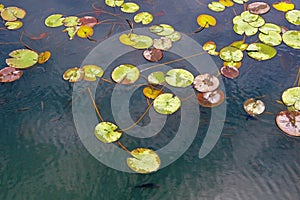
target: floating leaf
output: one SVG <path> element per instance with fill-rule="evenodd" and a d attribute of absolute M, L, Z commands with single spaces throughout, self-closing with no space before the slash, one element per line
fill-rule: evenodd
<path fill-rule="evenodd" d="M 105 0 L 105 4 L 111 7 L 115 7 L 118 6 L 118 7 L 122 5 L 124 2 L 124 0 Z"/>
<path fill-rule="evenodd" d="M 151 73 L 148 77 L 148 82 L 151 84 L 160 85 L 164 83 L 165 81 L 165 74 L 163 72 L 159 71 Z"/>
<path fill-rule="evenodd" d="M 211 41 L 209 41 L 207 42 L 203 45 L 203 49 L 205 52 L 206 50 L 208 54 L 217 56 L 218 54 L 219 56 L 219 52 L 214 51 L 216 50 L 216 46 L 215 42 Z"/>
<path fill-rule="evenodd" d="M 299 137 L 300 135 L 300 112 L 298 111 L 282 111 L 278 113 L 276 117 L 276 123 L 279 128 L 285 133 L 290 136 L 294 136 Z"/>
<path fill-rule="evenodd" d="M 156 62 L 162 59 L 163 55 L 162 51 L 158 49 L 154 48 L 150 48 L 152 49 L 148 49 L 143 52 L 143 55 L 145 59 L 152 62 Z"/>
<path fill-rule="evenodd" d="M 58 27 L 63 25 L 63 20 L 65 19 L 61 17 L 64 15 L 60 14 L 55 14 L 48 16 L 45 20 L 45 25 L 49 27 Z"/>
<path fill-rule="evenodd" d="M 164 27 L 159 25 L 151 25 L 153 26 L 149 27 L 149 31 L 153 33 L 158 33 L 163 31 L 164 29 Z M 173 30 L 174 32 L 174 29 L 172 26 Z"/>
<path fill-rule="evenodd" d="M 20 70 L 18 70 L 12 67 L 6 67 L 0 70 L 0 81 L 1 83 L 8 82 L 12 82 L 19 79 L 23 74 L 24 73 Z"/>
<path fill-rule="evenodd" d="M 127 165 L 134 171 L 138 173 L 145 174 L 151 173 L 156 171 L 159 169 L 161 161 L 160 160 L 159 156 L 153 150 L 144 148 L 138 148 L 131 151 L 133 158 L 127 158 Z"/>
<path fill-rule="evenodd" d="M 279 11 L 286 12 L 290 10 L 293 10 L 294 8 L 294 4 L 290 2 L 286 1 L 281 1 L 277 2 L 272 4 L 272 5 L 275 9 Z"/>
<path fill-rule="evenodd" d="M 134 48 L 139 49 L 146 49 L 152 46 L 153 45 L 153 41 L 151 37 L 143 35 L 135 35 L 135 37 L 133 34 L 130 35 L 130 39 L 136 44 L 130 45 Z"/>
<path fill-rule="evenodd" d="M 265 105 L 264 104 L 261 100 L 257 100 L 253 98 L 251 98 L 249 99 L 244 102 L 244 106 L 243 106 L 245 111 L 250 115 L 253 116 L 258 115 L 263 113 L 265 109 Z"/>
<path fill-rule="evenodd" d="M 219 2 L 223 5 L 227 7 L 230 7 L 234 5 L 233 1 L 231 0 L 219 0 Z"/>
<path fill-rule="evenodd" d="M 259 60 L 267 60 L 273 58 L 276 54 L 277 53 L 276 49 L 268 45 L 261 43 L 253 43 L 249 45 L 247 49 L 248 56 L 254 59 Z"/>
<path fill-rule="evenodd" d="M 241 21 L 237 23 L 235 23 L 233 28 L 234 32 L 240 35 L 243 35 L 244 34 L 248 36 L 251 36 L 256 34 L 258 30 L 258 28 L 252 26 L 248 23 Z"/>
<path fill-rule="evenodd" d="M 94 133 L 97 139 L 104 143 L 111 143 L 117 141 L 122 135 L 122 133 L 118 131 L 115 131 L 119 128 L 116 125 L 110 122 L 101 122 L 97 124 L 95 128 Z"/>
<path fill-rule="evenodd" d="M 281 44 L 282 40 L 282 38 L 280 34 L 280 33 L 273 31 L 269 31 L 268 34 L 260 33 L 258 36 L 259 40 L 264 43 L 271 46 L 276 46 L 280 44 Z"/>
<path fill-rule="evenodd" d="M 111 75 L 113 80 L 118 83 L 125 84 L 131 84 L 135 82 L 139 77 L 139 70 L 136 66 L 129 64 L 122 64 L 117 67 L 112 71 L 112 75 Z"/>
<path fill-rule="evenodd" d="M 3 20 L 10 21 L 16 21 L 18 19 L 23 19 L 25 17 L 26 13 L 26 11 L 20 8 L 16 7 L 7 7 L 1 10 L 1 16 Z"/>
<path fill-rule="evenodd" d="M 167 83 L 172 86 L 177 87 L 186 87 L 192 84 L 194 80 L 194 76 L 188 71 L 184 69 L 171 69 L 166 73 L 166 77 L 165 78 Z"/>
<path fill-rule="evenodd" d="M 242 60 L 243 58 L 243 53 L 240 49 L 230 46 L 229 46 L 222 48 L 220 51 L 220 55 L 219 55 L 221 59 L 228 62 L 231 61 L 238 62 Z"/>
<path fill-rule="evenodd" d="M 226 62 L 227 61 L 223 62 L 223 66 L 229 66 L 234 67 L 238 69 L 241 67 L 242 63 L 243 62 L 234 62 L 232 61 Z"/>
<path fill-rule="evenodd" d="M 207 74 L 201 74 L 197 76 L 194 80 L 193 84 L 195 89 L 200 92 L 208 92 L 213 91 L 217 89 L 219 85 L 219 81 L 218 78 L 212 75 L 205 73 Z"/>
<path fill-rule="evenodd" d="M 225 96 L 223 92 L 220 90 L 216 90 L 214 91 L 206 92 L 202 93 L 200 92 L 197 97 L 198 102 L 201 106 L 205 107 L 209 107 L 209 108 L 218 106 L 218 105 L 222 104 L 225 98 L 224 96 Z"/>
<path fill-rule="evenodd" d="M 243 4 L 249 1 L 250 0 L 233 0 L 234 2 L 239 4 Z"/>
<path fill-rule="evenodd" d="M 208 8 L 213 11 L 217 12 L 221 12 L 225 10 L 225 7 L 222 3 L 218 2 L 212 2 L 208 4 Z"/>
<path fill-rule="evenodd" d="M 300 31 L 292 30 L 285 32 L 282 36 L 283 42 L 287 45 L 295 49 L 300 49 Z"/>
<path fill-rule="evenodd" d="M 244 41 L 242 40 L 240 41 L 236 41 L 232 43 L 231 44 L 230 46 L 240 49 L 242 51 L 246 50 L 249 44 L 244 43 Z"/>
<path fill-rule="evenodd" d="M 102 68 L 96 65 L 86 65 L 82 68 L 84 71 L 84 80 L 91 81 L 96 81 L 97 79 L 97 77 L 102 77 L 104 72 Z"/>
<path fill-rule="evenodd" d="M 9 56 L 13 58 L 10 58 L 6 59 L 6 63 L 11 67 L 13 67 L 19 69 L 24 69 L 32 66 L 37 63 L 38 59 L 38 54 L 34 51 L 26 49 L 17 49 L 19 50 L 15 50 L 9 53 Z"/>
<path fill-rule="evenodd" d="M 297 110 L 300 110 L 300 87 L 291 87 L 293 88 L 289 88 L 283 92 L 282 96 L 282 100 L 285 105 L 290 106 L 295 106 L 293 107 Z"/>
<path fill-rule="evenodd" d="M 125 12 L 126 13 L 134 13 L 138 11 L 140 7 L 139 6 L 138 4 L 131 2 L 126 2 L 128 3 L 123 3 L 121 6 L 121 11 Z"/>
<path fill-rule="evenodd" d="M 41 52 L 38 56 L 38 63 L 41 64 L 46 63 L 44 62 L 48 61 L 51 56 L 51 52 L 49 51 L 44 51 L 46 52 Z"/>
<path fill-rule="evenodd" d="M 21 21 L 17 20 L 12 22 L 9 21 L 5 23 L 5 25 L 7 28 L 7 29 L 11 30 L 15 30 L 20 28 L 24 25 L 23 24 Z"/>
<path fill-rule="evenodd" d="M 162 91 L 160 90 L 154 89 L 150 87 L 146 87 L 143 89 L 143 93 L 147 98 L 154 99 L 161 94 L 162 94 Z"/>
<path fill-rule="evenodd" d="M 153 47 L 157 49 L 164 50 L 168 50 L 172 47 L 172 43 L 171 39 L 170 39 L 166 37 L 162 37 L 159 39 L 154 39 L 153 42 Z"/>
<path fill-rule="evenodd" d="M 250 3 L 247 7 L 247 9 L 250 13 L 255 14 L 261 15 L 266 13 L 269 12 L 270 8 L 269 4 L 268 4 L 264 2 L 252 2 L 254 3 Z"/>
<path fill-rule="evenodd" d="M 0 4 L 0 13 L 4 8 L 5 6 L 2 4 Z"/>
<path fill-rule="evenodd" d="M 85 25 L 82 26 L 81 25 L 77 32 L 77 36 L 81 37 L 82 38 L 87 38 L 91 37 L 94 33 L 94 31 L 92 27 Z"/>
<path fill-rule="evenodd" d="M 249 11 L 245 11 L 240 14 L 242 15 L 240 15 L 243 20 L 244 21 L 249 23 L 252 22 L 256 21 L 259 17 L 259 15 L 250 13 Z"/>
<path fill-rule="evenodd" d="M 179 98 L 170 93 L 164 93 L 155 98 L 153 106 L 155 111 L 161 114 L 172 114 L 178 110 L 180 108 L 181 102 Z"/>
<path fill-rule="evenodd" d="M 70 40 L 72 40 L 75 36 L 79 28 L 78 26 L 73 26 L 75 27 L 68 27 L 61 32 L 67 32 Z"/>
<path fill-rule="evenodd" d="M 77 82 L 82 80 L 84 76 L 84 72 L 82 68 L 74 67 L 75 68 L 70 68 L 64 72 L 63 77 L 64 80 L 69 80 L 69 82 Z"/>
<path fill-rule="evenodd" d="M 257 19 L 258 20 L 252 21 L 254 22 L 249 22 L 249 25 L 254 26 L 252 27 L 258 28 L 264 25 L 265 23 L 264 17 L 263 19 L 260 15 Z"/>
<path fill-rule="evenodd" d="M 265 34 L 267 34 L 271 31 L 279 33 L 281 33 L 281 27 L 275 24 L 271 23 L 265 23 L 264 25 L 259 28 L 259 31 Z"/>
<path fill-rule="evenodd" d="M 93 27 L 98 24 L 98 19 L 92 16 L 85 16 L 83 17 L 82 17 L 78 19 L 78 23 L 80 26 L 84 25 L 88 26 Z"/>
<path fill-rule="evenodd" d="M 135 45 L 137 42 L 131 40 L 131 37 L 134 38 L 138 36 L 135 34 L 131 33 L 129 34 L 121 34 L 119 38 L 119 40 L 122 44 L 130 46 Z"/>
<path fill-rule="evenodd" d="M 80 19 L 76 16 L 69 16 L 65 18 L 64 18 L 62 22 L 64 26 L 70 27 L 77 26 L 78 24 L 78 20 Z"/>
<path fill-rule="evenodd" d="M 232 66 L 223 66 L 221 69 L 221 74 L 226 77 L 229 78 L 233 79 L 238 77 L 239 75 L 239 71 L 236 67 Z"/>
<path fill-rule="evenodd" d="M 153 15 L 151 13 L 147 12 L 142 12 L 137 14 L 134 16 L 134 20 L 137 24 L 138 23 L 142 22 L 142 24 L 146 25 L 151 23 L 153 20 Z"/>
<path fill-rule="evenodd" d="M 180 32 L 176 31 L 175 31 L 171 34 L 164 37 L 166 37 L 170 39 L 171 39 L 172 42 L 175 42 L 180 40 L 181 39 L 181 35 Z"/>
<path fill-rule="evenodd" d="M 285 17 L 287 20 L 289 22 L 295 25 L 300 25 L 300 10 L 293 10 L 286 12 Z"/>
<path fill-rule="evenodd" d="M 155 30 L 158 31 L 159 30 L 158 27 L 162 27 L 163 29 L 162 31 L 158 32 L 155 33 L 160 36 L 164 36 L 171 35 L 173 33 L 174 33 L 175 30 L 174 29 L 171 25 L 165 24 L 159 24 L 159 26 L 154 29 L 153 28 L 151 29 L 152 31 Z"/>
<path fill-rule="evenodd" d="M 197 22 L 200 27 L 207 28 L 210 26 L 215 26 L 216 24 L 216 19 L 212 16 L 206 14 L 202 14 L 197 17 Z"/>

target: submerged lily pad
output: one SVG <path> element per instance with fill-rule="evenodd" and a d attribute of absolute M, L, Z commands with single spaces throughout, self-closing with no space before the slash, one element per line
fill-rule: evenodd
<path fill-rule="evenodd" d="M 214 90 L 216 91 L 204 92 L 205 93 L 200 92 L 197 97 L 198 101 L 199 104 L 204 107 L 208 107 L 210 108 L 215 107 L 223 103 L 225 96 L 222 90 Z"/>
<path fill-rule="evenodd" d="M 236 67 L 230 66 L 223 66 L 221 69 L 221 74 L 226 77 L 229 78 L 233 79 L 238 77 L 239 75 L 239 71 Z"/>
<path fill-rule="evenodd" d="M 146 87 L 143 89 L 143 93 L 147 98 L 154 99 L 161 94 L 162 94 L 162 91 L 160 90 L 155 89 L 150 87 Z"/>
<path fill-rule="evenodd" d="M 150 48 L 152 49 L 148 49 L 143 52 L 143 55 L 145 59 L 152 62 L 156 62 L 162 59 L 163 55 L 162 51 L 158 49 L 154 48 Z"/>
<path fill-rule="evenodd" d="M 64 72 L 63 77 L 64 80 L 69 80 L 67 81 L 74 83 L 72 82 L 77 82 L 82 80 L 84 76 L 84 72 L 82 68 L 74 67 L 75 68 L 70 68 Z"/>
<path fill-rule="evenodd" d="M 248 56 L 254 59 L 259 60 L 267 60 L 273 58 L 276 54 L 277 53 L 276 49 L 266 44 L 260 43 L 253 43 L 249 45 L 247 49 Z"/>
<path fill-rule="evenodd" d="M 64 18 L 62 16 L 64 15 L 60 14 L 55 14 L 48 16 L 45 20 L 45 25 L 49 27 L 58 27 L 63 25 L 63 22 Z"/>
<path fill-rule="evenodd" d="M 38 53 L 37 53 L 34 51 L 26 49 L 19 49 L 11 52 L 10 52 L 9 56 L 13 58 L 10 58 L 6 59 L 6 63 L 11 67 L 13 67 L 19 69 L 24 69 L 32 66 L 37 63 L 38 59 Z"/>
<path fill-rule="evenodd" d="M 202 14 L 197 17 L 197 22 L 200 27 L 207 28 L 210 26 L 215 26 L 216 24 L 216 19 L 212 16 L 206 14 Z"/>
<path fill-rule="evenodd" d="M 83 65 L 84 75 L 84 80 L 91 81 L 96 81 L 97 79 L 97 77 L 102 77 L 104 72 L 102 68 L 96 65 L 85 65 L 84 67 Z"/>
<path fill-rule="evenodd" d="M 170 39 L 166 37 L 162 37 L 159 39 L 154 39 L 153 42 L 153 47 L 157 49 L 164 50 L 168 50 L 172 47 L 172 43 L 171 39 Z"/>
<path fill-rule="evenodd" d="M 166 77 L 165 78 L 167 83 L 172 86 L 177 87 L 186 87 L 192 84 L 194 80 L 194 76 L 188 71 L 184 69 L 171 69 L 166 73 Z"/>
<path fill-rule="evenodd" d="M 216 12 L 221 12 L 225 10 L 225 7 L 222 3 L 218 2 L 214 2 L 216 1 L 209 3 L 208 6 L 209 9 Z"/>
<path fill-rule="evenodd" d="M 38 63 L 41 64 L 42 64 L 48 61 L 51 56 L 51 52 L 49 51 L 44 51 L 46 52 L 41 52 L 38 56 Z"/>
<path fill-rule="evenodd" d="M 165 81 L 165 74 L 163 72 L 159 71 L 155 72 L 152 72 L 148 77 L 148 81 L 150 84 L 159 85 L 163 84 Z"/>
<path fill-rule="evenodd" d="M 296 25 L 300 25 L 300 10 L 291 10 L 287 12 L 286 12 L 285 16 L 287 20 L 288 21 L 293 24 Z"/>
<path fill-rule="evenodd" d="M 118 6 L 118 7 L 122 5 L 124 2 L 124 0 L 105 0 L 105 4 L 111 7 L 115 7 Z"/>
<path fill-rule="evenodd" d="M 276 117 L 276 123 L 279 128 L 285 133 L 290 136 L 300 137 L 300 112 L 298 111 L 282 111 L 278 113 Z"/>
<path fill-rule="evenodd" d="M 282 96 L 282 100 L 285 105 L 290 106 L 295 106 L 293 107 L 297 110 L 300 110 L 300 87 L 291 87 L 293 88 L 289 88 L 283 92 Z"/>
<path fill-rule="evenodd" d="M 104 143 L 111 143 L 117 141 L 122 135 L 122 133 L 118 131 L 115 131 L 119 128 L 116 125 L 110 122 L 101 122 L 96 125 L 94 133 L 97 139 Z"/>
<path fill-rule="evenodd" d="M 137 24 L 138 23 L 142 22 L 142 24 L 146 25 L 151 23 L 153 20 L 153 15 L 151 13 L 147 12 L 142 12 L 137 14 L 134 16 L 134 20 Z"/>
<path fill-rule="evenodd" d="M 181 102 L 179 98 L 170 93 L 164 93 L 155 98 L 153 106 L 155 111 L 161 114 L 172 114 L 178 110 L 180 108 Z"/>
<path fill-rule="evenodd" d="M 7 28 L 7 29 L 11 30 L 15 30 L 20 28 L 24 25 L 23 24 L 21 21 L 17 20 L 12 22 L 9 21 L 5 23 L 5 25 Z"/>
<path fill-rule="evenodd" d="M 8 82 L 12 82 L 19 79 L 23 74 L 24 73 L 20 70 L 18 70 L 12 67 L 6 67 L 0 70 L 0 81 L 1 83 Z"/>
<path fill-rule="evenodd" d="M 282 41 L 282 37 L 281 37 L 280 33 L 273 31 L 269 31 L 267 34 L 261 33 L 258 35 L 259 40 L 264 43 L 271 46 L 275 46 L 280 45 Z"/>
<path fill-rule="evenodd" d="M 125 84 L 130 84 L 134 83 L 139 77 L 139 73 L 140 74 L 139 70 L 136 66 L 129 64 L 123 64 L 121 65 L 120 65 L 113 70 L 111 75 L 113 80 L 118 83 Z"/>
<path fill-rule="evenodd" d="M 7 7 L 1 10 L 1 16 L 3 20 L 8 21 L 16 21 L 18 19 L 23 19 L 25 17 L 26 13 L 26 11 L 20 8 L 16 7 Z"/>
<path fill-rule="evenodd" d="M 94 33 L 94 31 L 92 27 L 85 25 L 82 26 L 81 25 L 77 32 L 77 36 L 81 37 L 82 38 L 87 38 L 91 37 Z"/>
<path fill-rule="evenodd" d="M 238 62 L 242 60 L 243 58 L 243 53 L 240 49 L 230 46 L 226 46 L 228 47 L 225 47 L 220 50 L 220 54 L 219 55 L 221 59 L 228 62 L 231 61 Z"/>
<path fill-rule="evenodd" d="M 194 80 L 193 84 L 195 89 L 200 92 L 208 92 L 213 91 L 217 89 L 219 85 L 219 81 L 218 78 L 212 75 L 205 73 L 207 74 L 201 74 L 197 76 Z"/>
<path fill-rule="evenodd" d="M 159 156 L 153 150 L 145 148 L 138 148 L 131 151 L 133 158 L 127 158 L 127 165 L 134 171 L 138 173 L 145 174 L 151 173 L 156 171 L 159 169 L 161 161 L 160 160 Z"/>
<path fill-rule="evenodd" d="M 300 31 L 295 30 L 291 30 L 286 32 L 282 35 L 283 42 L 287 45 L 295 49 L 300 49 Z"/>
<path fill-rule="evenodd" d="M 131 2 L 126 2 L 128 3 L 123 3 L 121 6 L 121 11 L 125 12 L 126 13 L 134 13 L 138 11 L 140 7 L 139 6 L 138 4 Z"/>
<path fill-rule="evenodd" d="M 253 116 L 258 115 L 263 113 L 265 109 L 265 105 L 264 104 L 261 100 L 257 100 L 253 98 L 251 98 L 249 99 L 244 102 L 244 106 L 243 106 L 245 111 L 250 115 Z"/>
<path fill-rule="evenodd" d="M 269 4 L 268 4 L 264 2 L 252 2 L 254 3 L 250 3 L 247 7 L 247 9 L 250 13 L 255 14 L 261 15 L 267 13 L 270 9 L 270 8 Z"/>

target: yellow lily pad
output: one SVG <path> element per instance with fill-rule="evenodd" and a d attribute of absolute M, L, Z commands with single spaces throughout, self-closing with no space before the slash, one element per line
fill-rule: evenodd
<path fill-rule="evenodd" d="M 126 13 L 134 13 L 138 11 L 140 7 L 139 6 L 138 4 L 131 2 L 126 2 L 128 3 L 123 3 L 121 6 L 121 11 L 125 12 Z"/>
<path fill-rule="evenodd" d="M 5 25 L 7 28 L 7 29 L 11 30 L 15 30 L 20 28 L 24 25 L 23 24 L 21 21 L 17 20 L 12 22 L 9 21 L 5 23 Z"/>
<path fill-rule="evenodd" d="M 202 14 L 197 17 L 197 22 L 200 27 L 207 28 L 210 26 L 215 26 L 216 24 L 216 19 L 212 16 L 206 14 Z"/>
<path fill-rule="evenodd" d="M 150 87 L 146 87 L 143 89 L 143 93 L 147 98 L 154 99 L 161 94 L 162 94 L 162 91 L 160 90 L 154 89 Z"/>
<path fill-rule="evenodd" d="M 227 7 L 230 7 L 234 5 L 234 2 L 231 0 L 219 0 L 219 2 L 223 5 Z"/>
<path fill-rule="evenodd" d="M 122 5 L 124 2 L 124 0 L 105 0 L 105 4 L 111 7 L 115 7 L 118 6 L 118 7 Z"/>
<path fill-rule="evenodd" d="M 110 122 L 101 122 L 97 124 L 95 128 L 94 133 L 97 139 L 104 143 L 111 143 L 117 141 L 122 135 L 122 133 L 118 131 L 115 131 L 119 128 L 116 125 Z"/>
<path fill-rule="evenodd" d="M 41 52 L 38 56 L 38 63 L 41 64 L 46 63 L 44 62 L 48 61 L 51 56 L 51 52 L 49 51 L 44 51 L 46 52 Z"/>
<path fill-rule="evenodd" d="M 153 15 L 151 13 L 147 12 L 142 12 L 137 14 L 134 16 L 134 20 L 137 24 L 138 23 L 142 22 L 142 24 L 146 25 L 151 23 L 153 20 Z"/>
<path fill-rule="evenodd" d="M 77 36 L 81 37 L 82 38 L 87 38 L 91 37 L 94 33 L 94 31 L 92 27 L 85 25 L 82 26 L 81 25 L 77 32 Z"/>
<path fill-rule="evenodd" d="M 133 38 L 137 36 L 137 35 L 132 33 L 130 34 L 121 34 L 119 38 L 119 40 L 122 44 L 126 45 L 131 46 L 135 45 L 137 42 L 131 40 L 131 37 L 133 37 Z"/>
<path fill-rule="evenodd" d="M 18 19 L 23 19 L 26 15 L 26 11 L 20 8 L 16 7 L 7 7 L 1 10 L 1 16 L 3 20 L 8 21 L 16 21 Z"/>
<path fill-rule="evenodd" d="M 294 5 L 292 2 L 284 1 L 278 1 L 280 2 L 273 3 L 272 6 L 277 10 L 282 12 L 286 12 L 294 9 L 295 6 Z"/>

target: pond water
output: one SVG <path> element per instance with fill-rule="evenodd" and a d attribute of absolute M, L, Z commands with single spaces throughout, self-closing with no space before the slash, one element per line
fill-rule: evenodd
<path fill-rule="evenodd" d="M 13 31 L 0 31 L 0 61 L 2 68 L 6 66 L 5 61 L 10 51 L 24 47 L 19 41 L 22 30 L 24 43 L 39 52 L 49 50 L 52 54 L 51 59 L 42 65 L 37 65 L 25 71 L 23 77 L 14 83 L 0 84 L 0 199 L 79 199 L 225 199 L 291 199 L 298 199 L 300 195 L 300 139 L 288 137 L 279 130 L 275 123 L 275 115 L 285 107 L 276 103 L 285 89 L 291 87 L 295 80 L 300 63 L 299 50 L 294 50 L 282 44 L 276 48 L 278 55 L 270 60 L 261 62 L 246 57 L 240 70 L 240 76 L 234 80 L 222 78 L 226 95 L 226 117 L 221 136 L 212 150 L 208 155 L 200 159 L 198 154 L 210 126 L 215 126 L 210 121 L 213 111 L 200 107 L 199 127 L 192 143 L 178 159 L 153 174 L 143 175 L 116 170 L 101 163 L 83 142 L 73 118 L 72 99 L 74 85 L 63 80 L 62 75 L 68 68 L 78 66 L 89 59 L 90 52 L 102 42 L 109 40 L 113 35 L 130 29 L 125 21 L 118 19 L 114 30 L 111 23 L 96 25 L 94 37 L 97 42 L 76 37 L 70 42 L 66 33 L 62 33 L 62 28 L 49 28 L 44 25 L 44 19 L 53 13 L 61 13 L 65 16 L 93 15 L 101 19 L 115 19 L 112 15 L 95 13 L 92 5 L 132 20 L 134 15 L 122 13 L 119 9 L 105 6 L 104 1 L 80 0 L 54 0 L 44 1 L 30 0 L 24 1 L 20 0 L 10 1 L 5 0 L 1 2 L 6 6 L 17 6 L 26 10 L 27 16 L 21 21 L 25 24 L 22 29 Z M 171 24 L 176 30 L 186 34 L 201 45 L 210 40 L 214 40 L 219 48 L 243 38 L 232 31 L 231 19 L 234 15 L 233 8 L 227 8 L 223 13 L 214 13 L 207 8 L 208 0 L 176 0 L 171 2 L 155 0 L 135 1 L 140 4 L 141 10 L 153 13 L 155 17 L 154 24 L 164 23 Z M 162 133 L 146 139 L 125 138 L 124 142 L 129 149 L 141 146 L 158 149 L 167 144 L 175 135 L 178 128 L 178 118 L 183 117 L 178 114 L 167 118 L 168 122 Z M 99 83 L 96 94 L 96 103 L 101 105 L 100 110 L 107 120 L 114 120 L 110 102 L 113 85 L 106 83 Z M 256 119 L 249 118 L 244 111 L 242 105 L 247 98 L 263 96 L 267 112 Z M 132 120 L 136 121 L 145 109 L 146 103 L 141 95 L 142 86 L 132 94 L 129 107 Z M 196 17 L 202 13 L 212 14 L 217 20 L 217 26 L 192 35 L 190 33 L 197 29 Z M 283 13 L 272 10 L 264 16 L 266 21 L 276 23 L 291 29 L 300 29 L 286 22 Z M 136 56 L 138 51 L 129 53 L 125 58 L 115 58 L 107 70 L 111 71 L 116 64 L 122 62 L 141 62 Z M 152 117 L 148 115 L 138 124 L 142 126 L 150 123 Z M 185 65 L 192 70 L 188 62 L 182 61 L 169 66 L 178 67 Z M 155 184 L 155 188 L 136 188 L 136 186 L 149 183 Z M 42 33 L 47 33 L 46 37 L 40 40 L 29 39 L 33 36 L 38 36 Z M 217 57 L 211 57 L 219 68 L 223 62 Z M 237 14 L 243 10 L 242 6 L 234 5 Z M 170 54 L 165 58 L 177 59 L 178 55 Z M 246 39 L 250 42 L 257 41 L 257 36 Z M 296 8 L 300 8 L 300 1 L 294 1 Z M 192 134 L 187 127 L 185 134 Z M 105 38 L 111 30 L 111 37 Z M 135 25 L 137 29 L 144 26 Z"/>

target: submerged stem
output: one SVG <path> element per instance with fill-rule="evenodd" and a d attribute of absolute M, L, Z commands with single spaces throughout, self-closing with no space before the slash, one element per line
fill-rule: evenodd
<path fill-rule="evenodd" d="M 89 95 L 93 104 L 95 110 L 98 116 L 103 123 L 104 120 L 99 111 L 93 97 L 91 91 L 89 87 L 86 89 L 88 89 Z"/>

